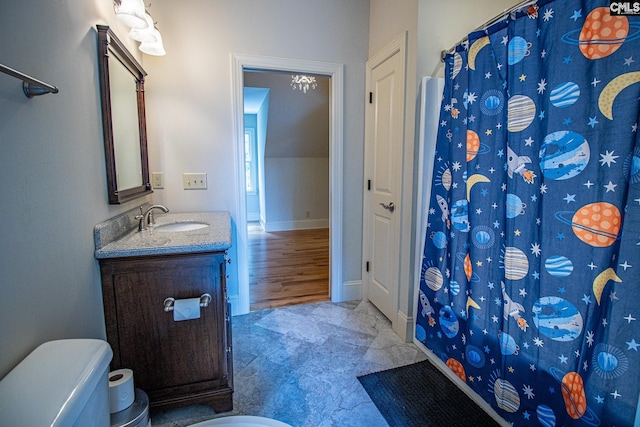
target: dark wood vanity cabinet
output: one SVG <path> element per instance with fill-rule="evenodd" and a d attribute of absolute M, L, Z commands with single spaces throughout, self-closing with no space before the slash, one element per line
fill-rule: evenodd
<path fill-rule="evenodd" d="M 135 386 L 148 393 L 151 406 L 167 408 L 196 404 L 208 404 L 217 412 L 231 411 L 233 391 L 230 312 L 226 296 L 225 252 L 204 253 L 101 259 L 100 264 L 102 279 L 107 339 L 113 350 L 112 370 L 123 368 L 132 368 Z M 206 293 L 212 296 L 208 307 L 201 307 L 199 319 L 174 321 L 173 311 L 165 311 L 165 298 L 185 299 L 199 297 Z"/>

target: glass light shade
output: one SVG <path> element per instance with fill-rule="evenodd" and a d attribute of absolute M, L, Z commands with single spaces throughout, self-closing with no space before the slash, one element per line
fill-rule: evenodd
<path fill-rule="evenodd" d="M 157 56 L 162 56 L 166 54 L 165 50 L 162 43 L 162 39 L 159 31 L 154 28 L 153 31 L 157 38 L 157 42 L 142 42 L 139 47 L 139 50 L 146 54 Z"/>
<path fill-rule="evenodd" d="M 145 8 L 143 0 L 121 0 L 120 5 L 116 7 L 116 15 L 119 20 L 130 28 L 143 29 L 149 27 L 145 17 Z"/>
<path fill-rule="evenodd" d="M 129 33 L 129 37 L 136 41 L 148 43 L 153 43 L 158 41 L 157 30 L 155 30 L 153 20 L 149 14 L 145 14 L 145 18 L 148 24 L 147 28 L 142 29 L 132 28 Z"/>
<path fill-rule="evenodd" d="M 293 90 L 301 90 L 306 94 L 309 89 L 316 89 L 317 85 L 316 79 L 314 76 L 298 75 L 292 75 L 292 80 L 290 84 Z"/>

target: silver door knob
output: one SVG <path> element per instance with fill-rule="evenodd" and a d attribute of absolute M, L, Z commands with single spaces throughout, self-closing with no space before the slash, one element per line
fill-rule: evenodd
<path fill-rule="evenodd" d="M 392 213 L 394 212 L 395 208 L 395 206 L 393 202 L 392 202 L 388 204 L 380 203 L 379 203 L 383 208 L 388 210 Z"/>

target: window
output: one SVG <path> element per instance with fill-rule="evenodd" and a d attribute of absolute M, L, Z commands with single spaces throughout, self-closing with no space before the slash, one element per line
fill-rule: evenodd
<path fill-rule="evenodd" d="M 246 189 L 246 193 L 257 193 L 257 169 L 256 146 L 255 128 L 245 128 L 244 138 L 245 146 L 245 167 Z"/>

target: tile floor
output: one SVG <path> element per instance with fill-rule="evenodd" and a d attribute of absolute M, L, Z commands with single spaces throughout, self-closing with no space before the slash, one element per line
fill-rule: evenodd
<path fill-rule="evenodd" d="M 335 304 L 328 302 L 261 310 L 233 318 L 234 386 L 234 411 L 218 415 L 206 406 L 193 406 L 165 412 L 151 411 L 151 420 L 154 427 L 181 427 L 204 420 L 228 415 L 254 415 L 277 419 L 295 427 L 364 426 L 369 427 L 388 426 L 358 381 L 357 375 L 409 364 L 426 359 L 425 354 L 412 343 L 405 343 L 392 331 L 390 322 L 369 302 L 355 301 Z"/>

